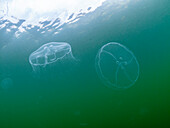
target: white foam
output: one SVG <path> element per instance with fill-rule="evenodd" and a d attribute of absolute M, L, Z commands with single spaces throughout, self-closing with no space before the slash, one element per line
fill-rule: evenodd
<path fill-rule="evenodd" d="M 1 4 L 0 5 L 1 10 L 0 11 L 0 17 L 4 16 L 8 16 L 8 19 L 13 22 L 16 22 L 11 16 L 17 17 L 17 19 L 24 19 L 26 20 L 23 25 L 25 26 L 29 24 L 35 25 L 39 24 L 40 21 L 49 20 L 51 21 L 56 19 L 57 17 L 61 19 L 61 22 L 65 22 L 72 13 L 79 13 L 79 12 L 82 8 L 83 12 L 88 12 L 88 7 L 92 7 L 93 8 L 89 11 L 94 11 L 97 7 L 101 6 L 102 2 L 106 0 L 10 0 L 6 1 L 2 0 L 4 1 L 0 1 Z"/>

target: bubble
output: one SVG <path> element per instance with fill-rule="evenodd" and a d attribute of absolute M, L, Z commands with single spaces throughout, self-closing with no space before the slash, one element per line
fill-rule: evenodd
<path fill-rule="evenodd" d="M 35 73 L 46 73 L 46 70 L 49 70 L 49 67 L 53 67 L 52 70 L 55 70 L 54 67 L 55 69 L 54 64 L 58 69 L 58 70 L 65 66 L 62 65 L 68 66 L 68 62 L 70 64 L 72 62 L 76 61 L 75 57 L 73 56 L 71 47 L 68 43 L 64 42 L 51 42 L 43 45 L 32 53 L 30 54 L 29 59 L 29 63 L 31 64 L 32 68 Z"/>
<path fill-rule="evenodd" d="M 4 78 L 1 82 L 0 84 L 2 89 L 6 90 L 12 88 L 13 86 L 13 80 L 10 78 Z"/>
<path fill-rule="evenodd" d="M 139 64 L 136 58 L 132 52 L 127 48 L 123 45 L 115 42 L 110 42 L 101 47 L 101 48 L 98 52 L 98 53 L 96 57 L 95 64 L 96 71 L 99 77 L 106 86 L 110 88 L 117 89 L 126 89 L 132 86 L 137 80 L 139 76 Z"/>

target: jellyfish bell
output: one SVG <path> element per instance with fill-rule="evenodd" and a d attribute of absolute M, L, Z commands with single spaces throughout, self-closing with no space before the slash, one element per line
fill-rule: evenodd
<path fill-rule="evenodd" d="M 41 75 L 44 73 L 44 75 L 48 75 L 48 73 L 52 74 L 59 74 L 65 70 L 72 68 L 71 66 L 73 66 L 77 60 L 75 58 L 72 53 L 71 45 L 65 42 L 51 42 L 43 45 L 32 53 L 30 54 L 29 58 L 29 62 L 31 65 L 34 73 Z"/>
<path fill-rule="evenodd" d="M 112 88 L 116 90 L 119 90 L 126 89 L 132 86 L 137 80 L 139 76 L 139 64 L 136 58 L 132 52 L 133 51 L 131 51 L 123 45 L 115 42 L 111 42 L 102 46 L 97 55 L 96 54 L 95 66 L 97 74 L 101 80 L 107 87 Z"/>

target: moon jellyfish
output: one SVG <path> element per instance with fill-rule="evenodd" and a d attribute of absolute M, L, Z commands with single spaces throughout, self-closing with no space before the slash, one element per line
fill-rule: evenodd
<path fill-rule="evenodd" d="M 110 42 L 101 47 L 101 48 L 98 52 L 97 56 L 96 57 L 95 65 L 96 71 L 99 77 L 106 86 L 117 90 L 126 89 L 132 86 L 137 81 L 139 74 L 139 65 L 137 60 L 133 53 L 127 48 L 121 44 L 114 42 Z"/>
<path fill-rule="evenodd" d="M 61 72 L 65 72 L 62 70 L 68 70 L 68 66 L 70 68 L 72 67 L 70 67 L 73 61 L 74 62 L 76 60 L 73 55 L 72 52 L 71 46 L 68 43 L 64 42 L 51 42 L 43 45 L 32 53 L 30 54 L 29 59 L 29 63 L 31 64 L 32 68 L 35 73 L 41 74 L 45 73 L 47 75 L 48 75 L 47 73 L 51 73 L 53 72 L 55 74 L 60 74 Z"/>
<path fill-rule="evenodd" d="M 13 86 L 13 80 L 10 78 L 4 78 L 1 82 L 0 84 L 2 89 L 6 90 L 12 88 Z"/>

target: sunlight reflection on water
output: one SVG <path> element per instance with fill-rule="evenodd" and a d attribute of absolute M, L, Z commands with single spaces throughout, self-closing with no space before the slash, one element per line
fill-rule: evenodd
<path fill-rule="evenodd" d="M 26 32 L 27 30 L 34 29 L 39 32 L 43 34 L 44 33 L 54 31 L 53 33 L 56 34 L 60 31 L 65 24 L 68 24 L 76 22 L 83 16 L 88 13 L 92 12 L 102 5 L 105 1 L 110 3 L 108 4 L 111 5 L 115 4 L 118 8 L 130 2 L 130 0 L 107 0 L 109 1 L 103 0 L 92 0 L 94 1 L 89 0 L 83 1 L 85 0 L 61 0 L 63 1 L 57 0 L 45 0 L 23 0 L 25 1 L 19 0 L 7 0 L 9 1 L 0 0 L 1 4 L 0 5 L 0 30 L 4 28 L 5 28 L 7 33 L 8 33 L 14 30 L 15 32 L 15 36 L 18 37 L 22 32 Z"/>

